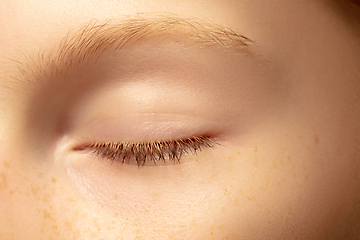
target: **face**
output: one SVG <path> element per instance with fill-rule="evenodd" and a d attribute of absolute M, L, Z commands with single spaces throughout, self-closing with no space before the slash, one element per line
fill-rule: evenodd
<path fill-rule="evenodd" d="M 0 239 L 357 239 L 360 235 L 360 96 L 360 6 L 351 1 L 311 0 L 298 1 L 222 0 L 154 1 L 150 0 L 76 1 L 5 1 L 0 11 L 0 165 Z"/>

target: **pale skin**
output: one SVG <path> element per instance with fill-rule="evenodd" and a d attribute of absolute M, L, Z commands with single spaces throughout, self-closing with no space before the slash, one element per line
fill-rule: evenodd
<path fill-rule="evenodd" d="M 22 1 L 4 0 L 0 9 L 0 129 L 0 239 L 262 239 L 360 239 L 360 6 L 351 1 L 311 0 L 222 0 L 155 1 L 151 0 L 86 1 Z M 210 140 L 212 147 L 202 145 L 201 151 L 182 153 L 180 161 L 158 161 L 156 166 L 150 161 L 138 168 L 134 157 L 125 160 L 102 158 L 79 148 L 89 143 L 119 142 L 133 144 L 173 141 L 207 136 Z M 145 20 L 137 25 L 144 30 L 144 24 L 149 23 L 151 35 L 118 49 L 111 48 L 96 56 L 95 62 L 87 47 L 80 53 L 60 55 L 60 47 L 65 38 L 78 39 L 80 30 L 107 23 L 104 32 L 97 37 L 127 34 L 138 18 Z M 85 63 L 71 65 L 71 59 L 85 59 Z M 162 25 L 175 19 L 171 29 Z M 108 26 L 121 26 L 110 34 Z M 217 26 L 225 32 L 217 32 Z"/>

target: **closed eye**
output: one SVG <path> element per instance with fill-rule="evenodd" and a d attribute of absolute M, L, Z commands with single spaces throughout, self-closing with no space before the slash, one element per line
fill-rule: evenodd
<path fill-rule="evenodd" d="M 116 142 L 90 143 L 74 149 L 74 150 L 85 151 L 89 151 L 99 157 L 110 160 L 112 162 L 126 163 L 131 164 L 134 160 L 138 166 L 142 166 L 147 162 L 153 162 L 155 165 L 159 162 L 175 161 L 180 162 L 181 157 L 185 154 L 195 154 L 203 148 L 212 148 L 214 145 L 214 141 L 205 135 L 200 137 L 193 137 L 185 139 L 166 141 L 156 141 L 140 143 Z"/>

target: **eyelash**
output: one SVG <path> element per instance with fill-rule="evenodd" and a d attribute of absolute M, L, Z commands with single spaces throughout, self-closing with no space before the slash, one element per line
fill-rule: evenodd
<path fill-rule="evenodd" d="M 91 152 L 101 158 L 109 159 L 112 162 L 119 162 L 123 163 L 128 162 L 132 159 L 134 159 L 139 167 L 144 165 L 147 161 L 151 161 L 156 165 L 157 162 L 176 161 L 180 162 L 181 157 L 185 154 L 195 154 L 204 147 L 211 148 L 214 146 L 214 142 L 209 137 L 203 136 L 199 137 L 195 137 L 184 139 L 165 141 L 164 142 L 158 141 L 143 143 L 110 142 L 89 144 L 75 150 L 86 150 Z"/>

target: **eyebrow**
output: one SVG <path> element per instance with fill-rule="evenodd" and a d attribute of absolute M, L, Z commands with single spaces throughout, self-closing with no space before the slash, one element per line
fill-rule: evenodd
<path fill-rule="evenodd" d="M 30 81 L 31 85 L 36 85 L 44 79 L 61 76 L 75 69 L 80 65 L 84 63 L 95 62 L 101 57 L 105 57 L 109 54 L 119 51 L 125 47 L 144 40 L 160 38 L 182 42 L 185 45 L 192 45 L 204 48 L 209 47 L 219 47 L 224 50 L 249 55 L 253 55 L 250 47 L 255 45 L 253 41 L 243 35 L 239 34 L 227 27 L 193 18 L 185 18 L 170 14 L 137 14 L 136 16 L 126 17 L 121 21 L 110 20 L 103 23 L 92 21 L 79 29 L 74 31 L 69 31 L 63 39 L 52 48 L 42 52 L 32 55 L 28 55 L 25 62 L 17 62 L 22 77 Z"/>

